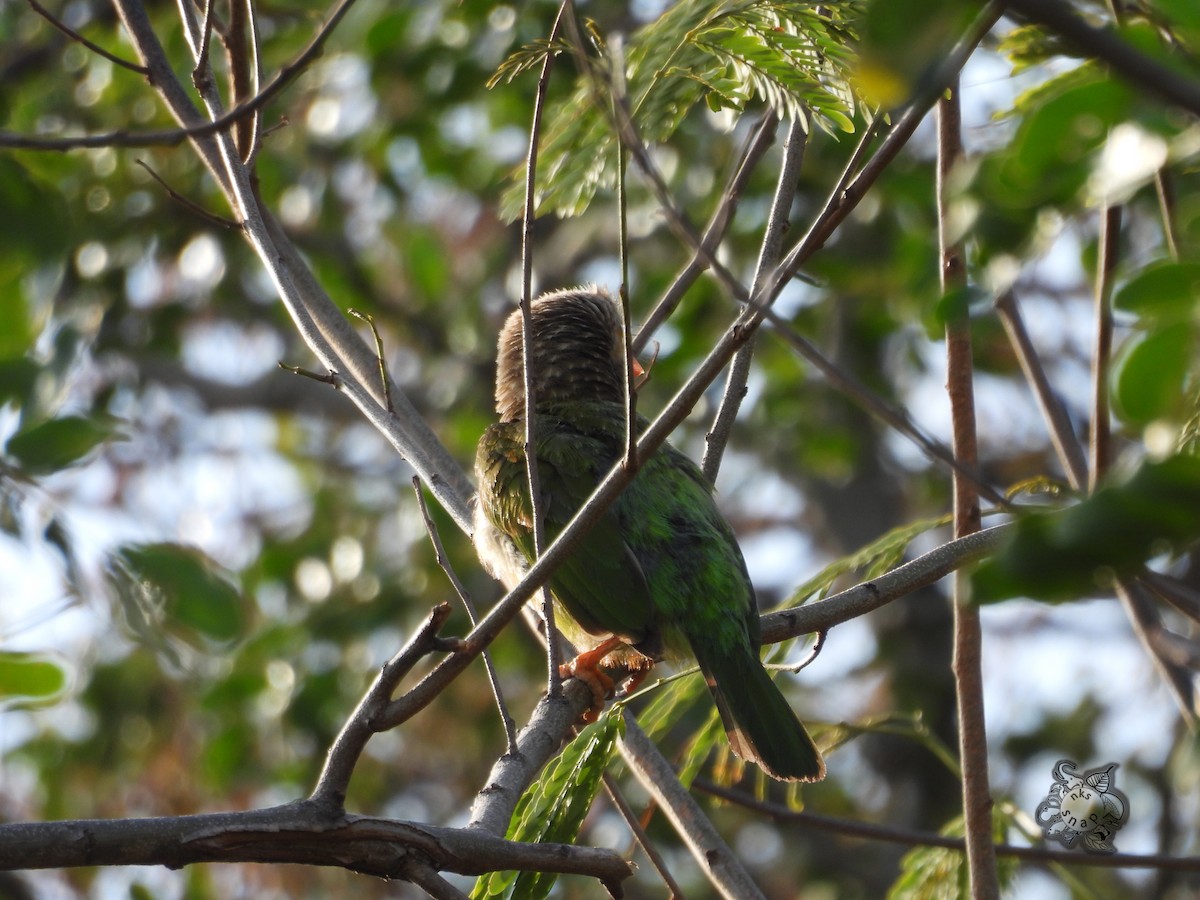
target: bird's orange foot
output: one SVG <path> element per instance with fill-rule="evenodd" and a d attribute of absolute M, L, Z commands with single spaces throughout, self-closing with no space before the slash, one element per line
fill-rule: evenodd
<path fill-rule="evenodd" d="M 584 682 L 591 691 L 594 702 L 581 718 L 587 723 L 596 721 L 608 697 L 612 695 L 614 688 L 614 680 L 599 669 L 599 664 L 606 655 L 622 643 L 618 637 L 611 637 L 594 648 L 579 654 L 575 659 L 559 667 L 559 674 L 563 679 L 574 677 Z"/>

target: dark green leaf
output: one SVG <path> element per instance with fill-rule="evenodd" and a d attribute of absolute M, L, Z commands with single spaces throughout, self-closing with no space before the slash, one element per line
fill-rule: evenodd
<path fill-rule="evenodd" d="M 217 566 L 197 549 L 169 543 L 124 546 L 116 555 L 134 577 L 159 594 L 168 624 L 175 623 L 215 641 L 230 641 L 239 636 L 244 628 L 243 602 L 237 590 L 219 571 Z"/>
<path fill-rule="evenodd" d="M 985 603 L 1021 596 L 1050 601 L 1070 600 L 1090 593 L 1107 578 L 1135 571 L 1151 556 L 1188 545 L 1200 537 L 1200 459 L 1177 455 L 1161 462 L 1147 462 L 1129 480 L 1104 487 L 1076 505 L 1061 510 L 1024 514 L 1015 524 L 1012 539 L 991 559 L 980 566 L 972 578 L 974 601 Z"/>
<path fill-rule="evenodd" d="M 50 473 L 67 467 L 79 460 L 95 447 L 113 436 L 114 430 L 110 425 L 91 418 L 69 416 L 41 423 L 14 435 L 6 444 L 6 452 L 17 460 L 27 472 L 38 475 Z"/>

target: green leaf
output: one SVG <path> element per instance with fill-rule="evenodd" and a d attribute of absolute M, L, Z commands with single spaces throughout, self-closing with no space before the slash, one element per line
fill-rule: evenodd
<path fill-rule="evenodd" d="M 780 608 L 799 605 L 814 597 L 823 597 L 830 590 L 837 578 L 850 572 L 862 571 L 864 579 L 872 579 L 888 571 L 896 566 L 913 540 L 931 530 L 947 525 L 952 519 L 951 514 L 937 517 L 919 520 L 893 529 L 874 541 L 858 550 L 831 563 L 814 576 L 791 592 L 790 596 L 781 604 Z"/>
<path fill-rule="evenodd" d="M 40 368 L 36 362 L 26 356 L 0 359 L 0 405 L 11 400 L 21 407 L 25 407 L 36 383 Z"/>
<path fill-rule="evenodd" d="M 972 579 L 973 599 L 981 604 L 1021 596 L 1053 602 L 1073 599 L 1089 593 L 1112 576 L 1136 571 L 1151 557 L 1168 550 L 1182 548 L 1200 538 L 1200 458 L 1176 455 L 1161 462 L 1148 462 L 1124 482 L 1107 485 L 1079 503 L 1065 509 L 1024 514 L 1015 524 L 1012 538 L 995 556 L 978 567 Z"/>
<path fill-rule="evenodd" d="M 641 134 L 649 144 L 668 140 L 702 100 L 712 109 L 743 109 L 748 98 L 757 95 L 781 115 L 810 117 L 827 130 L 852 131 L 855 102 L 849 83 L 855 27 L 863 4 L 858 0 L 818 4 L 773 0 L 682 0 L 630 37 L 624 56 L 628 104 Z M 608 101 L 597 101 L 591 78 L 581 74 L 573 92 L 550 103 L 545 116 L 546 127 L 539 152 L 538 212 L 552 211 L 561 216 L 577 215 L 585 209 L 598 189 L 611 187 L 615 179 L 615 137 L 609 122 Z M 544 41 L 524 46 L 503 63 L 491 83 L 507 80 L 540 64 L 548 48 Z M 523 167 L 514 170 L 513 183 L 503 197 L 502 214 L 510 220 L 520 214 L 524 200 Z M 593 46 L 602 57 L 600 67 L 615 63 L 600 35 L 593 33 Z"/>
<path fill-rule="evenodd" d="M 621 707 L 614 707 L 598 721 L 585 728 L 544 771 L 539 779 L 528 788 L 518 803 L 507 833 L 508 839 L 528 842 L 571 843 L 576 839 L 584 818 L 600 786 L 601 778 L 615 751 L 616 741 L 624 729 Z M 548 895 L 558 876 L 553 873 L 523 872 L 493 872 L 479 877 L 471 895 L 472 899 L 500 896 L 522 900 L 540 900 Z"/>
<path fill-rule="evenodd" d="M 1200 263 L 1185 263 L 1169 261 L 1161 261 L 1148 266 L 1127 281 L 1113 296 L 1114 308 L 1153 318 L 1186 319 L 1194 315 L 1200 295 Z"/>
<path fill-rule="evenodd" d="M 1175 418 L 1185 409 L 1187 400 L 1185 392 L 1197 345 L 1195 328 L 1189 323 L 1176 323 L 1142 336 L 1125 349 L 1116 367 L 1114 394 L 1119 414 L 1127 422 L 1144 425 L 1158 419 Z"/>
<path fill-rule="evenodd" d="M 97 446 L 113 436 L 116 430 L 109 424 L 96 419 L 77 416 L 69 416 L 44 422 L 22 431 L 10 438 L 5 448 L 7 453 L 16 459 L 26 472 L 36 475 L 46 474 L 66 468 L 80 459 Z"/>
<path fill-rule="evenodd" d="M 952 900 L 970 896 L 969 879 L 966 857 L 963 851 L 946 848 L 923 846 L 910 851 L 902 858 L 900 875 L 888 892 L 888 900 Z M 1015 859 L 1004 859 L 998 863 L 998 879 L 1002 888 L 1010 886 L 1017 870 Z M 1008 816 L 997 807 L 992 815 L 994 841 L 1004 841 Z M 964 825 L 961 816 L 952 820 L 939 831 L 942 836 L 959 837 L 964 836 Z"/>
<path fill-rule="evenodd" d="M 55 660 L 47 655 L 0 651 L 0 708 L 16 701 L 45 701 L 62 692 L 67 682 L 65 669 Z"/>
<path fill-rule="evenodd" d="M 125 546 L 117 552 L 116 557 L 133 577 L 159 601 L 168 625 L 180 626 L 215 641 L 224 642 L 238 638 L 244 627 L 244 605 L 238 591 L 219 571 L 218 567 L 198 549 L 170 543 Z"/>

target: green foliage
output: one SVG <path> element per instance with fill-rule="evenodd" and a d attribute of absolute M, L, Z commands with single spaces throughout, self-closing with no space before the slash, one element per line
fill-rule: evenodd
<path fill-rule="evenodd" d="M 901 863 L 901 874 L 887 894 L 888 900 L 954 900 L 971 895 L 965 851 L 920 845 L 905 855 Z M 1010 885 L 1016 872 L 1016 861 L 1012 859 L 998 860 L 999 880 L 1002 890 Z M 998 842 L 1004 841 L 1008 816 L 998 807 L 992 814 L 994 839 Z M 938 831 L 943 836 L 962 838 L 964 833 L 964 823 L 959 816 Z"/>
<path fill-rule="evenodd" d="M 729 109 L 739 112 L 757 95 L 781 116 L 812 118 L 822 127 L 853 132 L 854 99 L 846 81 L 852 60 L 850 46 L 861 4 L 858 0 L 821 4 L 772 0 L 726 0 L 715 5 L 704 0 L 683 0 L 631 36 L 623 51 L 625 98 L 643 139 L 651 144 L 667 141 L 701 100 L 714 110 Z M 585 74 L 578 77 L 573 94 L 548 106 L 539 157 L 536 210 L 570 217 L 582 213 L 598 189 L 612 187 L 615 177 L 615 133 L 610 123 L 611 111 L 596 101 L 596 84 Z M 518 50 L 498 71 L 492 82 L 507 81 L 536 65 L 553 49 L 545 41 Z M 612 70 L 623 62 L 592 26 L 593 48 L 599 55 L 597 78 L 612 78 Z M 523 169 L 503 199 L 503 214 L 510 220 L 519 216 L 524 196 Z"/>
<path fill-rule="evenodd" d="M 972 577 L 972 597 L 976 602 L 987 603 L 1019 596 L 1051 601 L 1074 599 L 1089 594 L 1118 576 L 1133 573 L 1152 556 L 1184 547 L 1200 539 L 1200 459 L 1190 456 L 1175 456 L 1159 462 L 1146 462 L 1126 480 L 1104 486 L 1081 502 L 1061 510 L 1025 513 L 1017 520 L 1011 540 L 992 558 L 980 565 Z"/>
<path fill-rule="evenodd" d="M 78 462 L 97 446 L 112 438 L 116 432 L 113 426 L 98 419 L 75 416 L 67 416 L 37 424 L 14 435 L 6 444 L 5 450 L 26 472 L 36 475 L 45 475 L 68 467 Z"/>
<path fill-rule="evenodd" d="M 127 616 L 140 629 L 161 628 L 192 641 L 198 638 L 219 643 L 230 642 L 242 634 L 244 627 L 244 603 L 238 591 L 210 560 L 197 548 L 165 543 L 124 546 L 113 555 L 110 577 L 125 604 Z"/>
<path fill-rule="evenodd" d="M 0 651 L 0 710 L 19 704 L 26 704 L 32 701 L 46 702 L 52 699 L 64 689 L 67 683 L 66 673 L 61 663 L 45 655 Z"/>
<path fill-rule="evenodd" d="M 575 841 L 584 818 L 601 785 L 601 779 L 616 749 L 617 738 L 623 733 L 622 707 L 616 706 L 596 722 L 586 727 L 562 752 L 524 793 L 515 810 L 506 835 L 508 839 L 530 842 L 569 843 Z M 470 896 L 479 899 L 500 896 L 514 900 L 539 900 L 549 895 L 557 879 L 556 874 L 531 872 L 494 872 L 480 877 Z"/>

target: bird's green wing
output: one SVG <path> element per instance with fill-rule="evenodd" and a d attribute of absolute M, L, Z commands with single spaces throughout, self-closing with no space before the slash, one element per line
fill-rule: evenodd
<path fill-rule="evenodd" d="M 625 540 L 617 514 L 610 508 L 583 538 L 570 557 L 560 565 L 550 579 L 550 588 L 559 602 L 584 630 L 593 634 L 613 633 L 636 645 L 646 637 L 653 623 L 653 602 L 645 574 Z M 582 505 L 611 466 L 620 443 L 617 437 L 578 430 L 558 417 L 540 415 L 536 447 L 546 538 L 553 541 Z M 523 448 L 523 423 L 491 425 L 480 441 L 477 460 L 481 505 L 490 522 L 513 539 L 528 560 L 533 558 L 532 518 Z"/>

